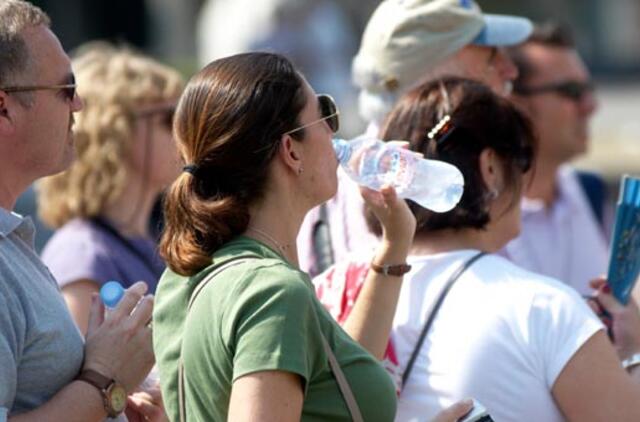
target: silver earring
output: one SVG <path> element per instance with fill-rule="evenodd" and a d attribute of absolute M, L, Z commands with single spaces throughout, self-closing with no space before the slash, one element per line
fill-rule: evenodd
<path fill-rule="evenodd" d="M 302 174 L 304 170 L 302 166 L 300 167 L 299 167 L 297 171 L 298 175 L 301 175 Z"/>
<path fill-rule="evenodd" d="M 492 200 L 492 201 L 497 199 L 499 195 L 499 192 L 497 188 L 492 188 L 489 192 L 489 199 Z"/>

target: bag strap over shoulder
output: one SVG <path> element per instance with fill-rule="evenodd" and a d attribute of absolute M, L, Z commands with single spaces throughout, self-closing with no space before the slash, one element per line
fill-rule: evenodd
<path fill-rule="evenodd" d="M 404 388 L 414 365 L 415 361 L 426 338 L 426 336 L 436 316 L 446 297 L 453 286 L 466 270 L 475 262 L 486 254 L 486 252 L 479 252 L 461 264 L 453 273 L 443 287 L 434 305 L 429 314 L 420 334 L 417 342 L 411 355 L 406 368 L 402 376 L 402 388 Z"/>
<path fill-rule="evenodd" d="M 321 338 L 324 350 L 327 356 L 331 370 L 335 377 L 341 393 L 344 398 L 352 418 L 353 422 L 362 422 L 364 421 L 354 395 L 337 359 L 324 335 L 321 331 Z M 191 295 L 187 308 L 187 315 L 190 310 L 197 297 L 210 281 L 223 271 L 233 266 L 238 265 L 252 259 L 259 259 L 259 257 L 252 255 L 247 255 L 234 258 L 213 269 L 196 287 Z M 185 374 L 181 349 L 178 364 L 178 387 L 179 421 L 186 422 L 186 413 L 185 390 L 184 380 Z"/>
<path fill-rule="evenodd" d="M 187 316 L 196 299 L 198 296 L 210 281 L 223 271 L 229 268 L 243 263 L 252 259 L 259 259 L 259 257 L 254 255 L 244 255 L 229 260 L 214 269 L 203 279 L 199 283 L 192 293 L 187 306 Z M 179 421 L 182 422 L 186 422 L 186 407 L 185 396 L 184 373 L 184 367 L 182 357 L 182 345 L 178 362 L 178 391 Z"/>
<path fill-rule="evenodd" d="M 337 359 L 324 335 L 321 332 L 321 338 L 324 350 L 328 358 L 330 367 L 338 385 L 341 393 L 347 405 L 351 417 L 354 422 L 363 422 L 364 420 L 354 395 L 347 379 L 343 372 Z"/>

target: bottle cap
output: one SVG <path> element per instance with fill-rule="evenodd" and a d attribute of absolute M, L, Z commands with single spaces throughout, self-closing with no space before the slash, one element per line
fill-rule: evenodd
<path fill-rule="evenodd" d="M 115 308 L 118 303 L 124 295 L 124 289 L 122 285 L 117 281 L 109 281 L 103 285 L 100 290 L 100 295 L 101 299 L 106 307 L 111 308 Z"/>

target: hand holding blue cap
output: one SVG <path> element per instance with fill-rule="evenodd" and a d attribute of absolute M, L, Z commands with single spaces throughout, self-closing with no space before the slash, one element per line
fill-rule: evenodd
<path fill-rule="evenodd" d="M 100 290 L 100 296 L 102 301 L 106 307 L 111 308 L 115 308 L 123 296 L 125 291 L 123 287 L 119 282 L 115 281 L 109 281 L 103 285 Z"/>

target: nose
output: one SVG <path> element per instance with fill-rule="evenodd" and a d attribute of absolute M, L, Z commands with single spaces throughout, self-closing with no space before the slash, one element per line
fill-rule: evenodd
<path fill-rule="evenodd" d="M 497 54 L 496 60 L 497 64 L 496 66 L 499 74 L 502 79 L 506 82 L 515 80 L 518 76 L 519 72 L 514 62 L 506 52 L 504 48 L 499 48 Z"/>
<path fill-rule="evenodd" d="M 72 112 L 76 112 L 81 111 L 84 107 L 84 101 L 78 93 L 76 91 L 76 93 L 71 103 L 71 110 Z"/>
<path fill-rule="evenodd" d="M 579 111 L 580 109 L 581 114 L 585 116 L 589 116 L 593 114 L 599 107 L 599 103 L 594 92 L 586 92 L 581 98 L 578 103 Z"/>

